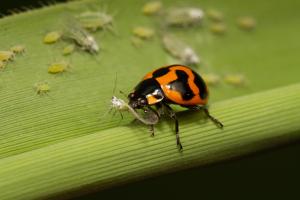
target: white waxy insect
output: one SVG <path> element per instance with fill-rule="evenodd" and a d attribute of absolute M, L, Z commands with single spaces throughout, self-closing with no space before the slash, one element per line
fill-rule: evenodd
<path fill-rule="evenodd" d="M 152 112 L 145 113 L 148 114 L 144 117 L 142 116 L 135 110 L 130 106 L 125 101 L 121 99 L 116 97 L 117 96 L 113 96 L 111 100 L 111 109 L 113 109 L 117 110 L 121 112 L 124 111 L 128 111 L 138 120 L 143 123 L 147 125 L 152 125 L 157 124 L 159 120 L 159 116 Z"/>
<path fill-rule="evenodd" d="M 100 29 L 104 29 L 112 30 L 113 28 L 113 16 L 109 15 L 108 13 L 99 11 L 95 12 L 90 11 L 86 11 L 77 16 L 77 18 L 82 26 L 84 28 L 91 31 L 96 31 Z"/>
<path fill-rule="evenodd" d="M 170 55 L 176 58 L 180 59 L 180 61 L 187 65 L 196 65 L 200 63 L 200 59 L 199 57 L 193 49 L 185 43 L 174 36 L 170 34 L 164 34 L 162 38 L 162 42 L 165 49 Z"/>
<path fill-rule="evenodd" d="M 67 24 L 66 25 L 66 26 L 63 33 L 63 37 L 65 40 L 69 40 L 73 42 L 77 45 L 82 49 L 92 54 L 98 53 L 100 48 L 99 48 L 98 44 L 93 36 L 89 33 L 79 24 L 73 21 Z"/>
<path fill-rule="evenodd" d="M 185 7 L 181 8 L 172 8 L 166 11 L 165 16 L 165 24 L 169 26 L 182 26 L 186 27 L 187 26 L 196 25 L 201 23 L 204 16 L 204 14 L 203 10 L 199 8 L 188 7 Z"/>

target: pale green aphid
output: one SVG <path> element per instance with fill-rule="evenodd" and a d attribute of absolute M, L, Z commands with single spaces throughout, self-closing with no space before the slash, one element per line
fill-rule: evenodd
<path fill-rule="evenodd" d="M 224 78 L 224 82 L 235 86 L 241 86 L 245 85 L 246 79 L 244 75 L 240 74 L 227 74 L 229 75 L 225 75 Z"/>
<path fill-rule="evenodd" d="M 219 84 L 221 79 L 219 75 L 212 73 L 203 73 L 202 76 L 203 80 L 204 78 L 205 83 L 209 84 L 207 85 L 211 85 L 213 86 Z"/>
<path fill-rule="evenodd" d="M 75 49 L 75 45 L 72 44 L 70 45 L 65 46 L 62 53 L 64 54 L 62 55 L 66 55 L 64 56 L 69 55 L 73 53 Z"/>
<path fill-rule="evenodd" d="M 46 82 L 38 82 L 40 83 L 36 83 L 34 86 L 34 88 L 37 94 L 41 94 L 40 95 L 48 93 L 50 91 L 50 87 L 48 83 Z"/>
<path fill-rule="evenodd" d="M 175 58 L 179 59 L 183 64 L 188 65 L 196 65 L 200 63 L 200 59 L 199 57 L 193 49 L 188 45 L 173 35 L 169 34 L 164 34 L 162 38 L 162 43 L 165 49 L 169 54 Z"/>
<path fill-rule="evenodd" d="M 146 27 L 138 26 L 140 27 L 135 27 L 132 32 L 133 32 L 134 35 L 142 39 L 146 39 L 144 40 L 151 39 L 154 35 L 155 33 L 153 29 Z"/>
<path fill-rule="evenodd" d="M 92 54 L 98 53 L 100 48 L 99 48 L 98 44 L 93 36 L 84 29 L 80 24 L 76 23 L 76 21 L 71 21 L 70 23 L 66 24 L 63 34 L 63 38 L 66 40 L 72 41 L 73 42 L 82 49 Z"/>
<path fill-rule="evenodd" d="M 237 19 L 237 23 L 240 28 L 246 30 L 253 30 L 255 28 L 256 24 L 256 22 L 254 18 L 252 17 L 247 16 L 245 17 L 240 17 Z"/>
<path fill-rule="evenodd" d="M 20 54 L 25 52 L 25 46 L 23 45 L 16 45 L 14 46 L 13 46 L 10 48 L 10 52 L 11 51 L 15 54 Z"/>
<path fill-rule="evenodd" d="M 136 37 L 132 37 L 131 40 L 131 44 L 135 47 L 139 48 L 143 45 L 144 41 L 140 38 Z"/>
<path fill-rule="evenodd" d="M 13 60 L 15 55 L 12 51 L 0 51 L 0 61 L 5 62 Z"/>
<path fill-rule="evenodd" d="M 43 41 L 45 44 L 51 44 L 55 43 L 60 39 L 62 35 L 61 32 L 57 31 L 53 31 L 48 33 L 44 36 Z"/>
<path fill-rule="evenodd" d="M 91 31 L 95 31 L 99 29 L 107 29 L 112 30 L 113 22 L 113 17 L 105 12 L 99 12 L 101 11 L 95 12 L 88 11 L 83 13 L 82 13 L 77 17 L 79 21 L 83 28 L 87 29 Z"/>
<path fill-rule="evenodd" d="M 204 12 L 199 8 L 188 7 L 184 7 L 182 8 L 172 8 L 166 11 L 164 21 L 166 25 L 171 26 L 181 26 L 185 27 L 193 25 L 196 25 L 201 23 L 204 16 Z"/>
<path fill-rule="evenodd" d="M 227 29 L 225 24 L 220 22 L 216 22 L 218 23 L 215 23 L 210 26 L 210 31 L 215 34 L 221 35 L 225 33 Z"/>
<path fill-rule="evenodd" d="M 142 10 L 143 14 L 148 15 L 154 15 L 158 13 L 160 12 L 158 11 L 160 11 L 162 7 L 162 3 L 159 1 L 149 1 L 151 2 L 147 2 L 143 7 Z"/>
<path fill-rule="evenodd" d="M 59 62 L 55 62 L 49 65 L 48 69 L 48 73 L 54 74 L 66 72 L 70 66 L 70 63 L 66 61 L 57 61 Z"/>
<path fill-rule="evenodd" d="M 224 17 L 223 13 L 215 9 L 210 9 L 206 11 L 206 16 L 213 21 L 218 22 L 223 21 Z"/>

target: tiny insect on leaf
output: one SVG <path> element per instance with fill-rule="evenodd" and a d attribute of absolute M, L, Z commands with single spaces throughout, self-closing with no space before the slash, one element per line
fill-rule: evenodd
<path fill-rule="evenodd" d="M 148 15 L 154 15 L 158 13 L 159 13 L 159 12 L 162 8 L 162 3 L 159 1 L 149 1 L 151 2 L 147 2 L 143 7 L 142 10 L 143 14 Z"/>
<path fill-rule="evenodd" d="M 5 62 L 13 60 L 15 55 L 12 51 L 0 51 L 0 61 Z"/>
<path fill-rule="evenodd" d="M 24 53 L 25 51 L 25 46 L 23 45 L 14 45 L 16 46 L 12 46 L 10 49 L 10 51 L 11 51 L 16 54 Z"/>
<path fill-rule="evenodd" d="M 252 17 L 246 16 L 248 17 L 240 17 L 237 19 L 237 23 L 239 27 L 240 28 L 244 30 L 248 30 L 249 31 L 254 29 L 256 25 L 256 22 L 254 18 Z"/>
<path fill-rule="evenodd" d="M 73 53 L 75 49 L 75 45 L 71 44 L 72 45 L 68 45 L 63 48 L 63 53 L 62 51 L 63 55 L 67 56 L 65 55 L 69 55 Z"/>
<path fill-rule="evenodd" d="M 153 29 L 146 27 L 135 27 L 133 30 L 133 34 L 138 37 L 142 39 L 146 39 L 144 40 L 150 39 L 154 36 L 155 32 Z"/>
<path fill-rule="evenodd" d="M 51 44 L 55 43 L 60 39 L 62 35 L 61 32 L 57 31 L 53 31 L 48 33 L 44 36 L 43 41 L 45 44 Z"/>
<path fill-rule="evenodd" d="M 224 16 L 223 13 L 218 10 L 214 9 L 210 9 L 206 11 L 206 14 L 209 19 L 216 22 L 220 22 L 224 20 Z"/>
<path fill-rule="evenodd" d="M 70 63 L 66 61 L 58 61 L 60 62 L 55 62 L 51 64 L 50 65 L 48 68 L 48 73 L 54 74 L 61 73 L 65 72 L 70 67 Z"/>
<path fill-rule="evenodd" d="M 40 95 L 48 93 L 50 91 L 50 87 L 48 83 L 46 82 L 40 82 L 35 84 L 34 83 L 34 88 L 37 94 L 41 94 Z"/>

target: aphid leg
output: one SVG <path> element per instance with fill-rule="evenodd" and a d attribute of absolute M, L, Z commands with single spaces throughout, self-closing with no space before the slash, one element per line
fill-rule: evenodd
<path fill-rule="evenodd" d="M 205 111 L 204 112 L 209 119 L 214 123 L 215 123 L 216 126 L 222 129 L 224 125 L 217 119 L 210 115 L 210 114 L 207 108 L 201 108 Z"/>
<path fill-rule="evenodd" d="M 175 129 L 176 139 L 177 145 L 179 148 L 179 150 L 182 150 L 183 149 L 182 145 L 180 141 L 179 130 L 179 123 L 176 115 L 172 108 L 167 104 L 163 104 L 167 109 L 169 117 L 172 118 L 175 122 Z"/>

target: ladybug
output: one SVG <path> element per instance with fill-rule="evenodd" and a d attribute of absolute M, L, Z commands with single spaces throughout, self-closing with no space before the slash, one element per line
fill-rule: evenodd
<path fill-rule="evenodd" d="M 179 125 L 178 120 L 174 111 L 170 106 L 170 104 L 175 104 L 193 110 L 203 110 L 207 117 L 213 121 L 218 127 L 223 128 L 223 124 L 209 114 L 207 107 L 209 93 L 206 84 L 199 74 L 198 74 L 189 67 L 178 64 L 174 65 L 164 66 L 146 74 L 140 83 L 135 87 L 133 92 L 128 95 L 129 105 L 134 109 L 143 109 L 145 113 L 151 111 L 159 117 L 163 113 L 169 115 L 175 122 L 175 129 L 177 146 L 182 150 L 182 146 L 179 135 Z M 152 124 L 151 130 L 153 131 L 153 126 Z M 156 110 L 152 107 L 156 107 Z M 154 135 L 154 132 L 151 133 Z"/>

